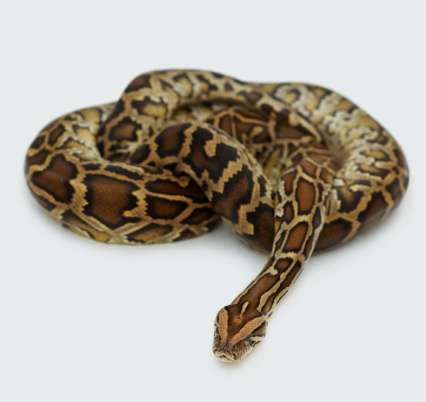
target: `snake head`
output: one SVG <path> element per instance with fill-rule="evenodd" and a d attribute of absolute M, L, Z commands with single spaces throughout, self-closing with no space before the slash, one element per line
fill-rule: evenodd
<path fill-rule="evenodd" d="M 220 360 L 228 362 L 238 361 L 244 357 L 256 347 L 265 336 L 267 321 L 266 317 L 260 312 L 255 309 L 250 307 L 248 301 L 241 306 L 239 304 L 227 306 L 221 309 L 217 315 L 215 323 L 215 331 L 213 347 L 213 352 Z"/>

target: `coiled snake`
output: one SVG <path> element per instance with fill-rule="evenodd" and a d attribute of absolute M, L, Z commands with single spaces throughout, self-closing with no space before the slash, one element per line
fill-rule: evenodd
<path fill-rule="evenodd" d="M 297 83 L 277 84 L 246 83 L 224 75 L 205 71 L 159 71 L 141 75 L 131 82 L 117 103 L 88 108 L 64 115 L 43 129 L 29 148 L 26 159 L 26 179 L 34 197 L 55 219 L 77 233 L 103 242 L 132 244 L 168 242 L 190 238 L 207 232 L 220 216 L 240 239 L 252 247 L 269 253 L 268 261 L 258 276 L 231 304 L 221 309 L 216 318 L 213 350 L 216 356 L 225 361 L 239 360 L 263 339 L 268 319 L 277 304 L 297 278 L 313 251 L 337 246 L 384 218 L 398 204 L 408 185 L 408 167 L 398 144 L 380 124 L 343 96 L 318 86 Z"/>

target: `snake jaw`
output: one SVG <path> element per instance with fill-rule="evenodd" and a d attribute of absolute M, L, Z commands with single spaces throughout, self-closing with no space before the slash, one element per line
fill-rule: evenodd
<path fill-rule="evenodd" d="M 240 360 L 253 350 L 253 347 L 248 340 L 244 340 L 235 345 L 228 341 L 221 339 L 219 334 L 217 332 L 214 337 L 213 350 L 214 354 L 222 361 L 227 362 L 235 362 Z"/>
<path fill-rule="evenodd" d="M 263 314 L 256 310 L 249 309 L 247 304 L 244 304 L 242 308 L 237 305 L 232 305 L 225 307 L 219 311 L 215 323 L 215 332 L 213 346 L 213 353 L 221 360 L 227 362 L 234 362 L 242 359 L 254 349 L 261 341 L 265 335 L 267 323 L 266 318 Z"/>

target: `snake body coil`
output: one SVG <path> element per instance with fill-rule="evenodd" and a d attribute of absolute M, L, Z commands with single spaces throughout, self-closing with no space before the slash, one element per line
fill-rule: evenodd
<path fill-rule="evenodd" d="M 77 233 L 103 242 L 131 244 L 169 242 L 193 237 L 207 232 L 220 216 L 240 239 L 252 247 L 269 253 L 268 261 L 258 276 L 232 303 L 219 311 L 215 322 L 214 353 L 225 362 L 239 360 L 264 338 L 268 317 L 297 278 L 313 251 L 337 246 L 384 218 L 399 202 L 408 185 L 408 167 L 398 144 L 382 126 L 346 98 L 330 90 L 308 84 L 249 84 L 223 75 L 205 71 L 157 71 L 141 75 L 131 82 L 117 103 L 88 108 L 64 115 L 43 129 L 29 148 L 26 160 L 26 179 L 34 197 L 55 219 Z"/>

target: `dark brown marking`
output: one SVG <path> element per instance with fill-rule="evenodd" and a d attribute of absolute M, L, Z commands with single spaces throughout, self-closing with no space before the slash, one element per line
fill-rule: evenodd
<path fill-rule="evenodd" d="M 288 201 L 284 206 L 283 221 L 285 221 L 288 225 L 294 218 L 294 211 L 293 206 L 291 201 Z"/>
<path fill-rule="evenodd" d="M 330 183 L 330 185 L 333 181 L 334 177 L 330 172 L 325 169 L 322 169 L 321 171 L 320 178 L 326 183 Z M 333 160 L 333 162 L 329 162 L 329 164 L 334 170 L 336 168 L 334 162 Z"/>
<path fill-rule="evenodd" d="M 128 236 L 128 240 L 140 243 L 144 243 L 152 241 L 154 239 L 159 240 L 166 235 L 172 233 L 174 228 L 170 225 L 163 225 L 152 223 L 136 231 L 129 235 Z"/>
<path fill-rule="evenodd" d="M 350 233 L 352 229 L 352 223 L 340 218 L 329 223 L 324 225 L 317 243 L 315 250 L 324 250 L 333 247 L 337 245 L 344 240 Z"/>
<path fill-rule="evenodd" d="M 250 321 L 263 316 L 261 312 L 257 311 L 254 303 L 250 303 L 242 314 L 243 307 L 241 303 L 236 304 L 238 305 L 232 305 L 224 307 L 226 308 L 228 315 L 228 326 L 227 328 L 228 338 L 231 338 L 237 334 L 243 328 L 246 323 Z"/>
<path fill-rule="evenodd" d="M 77 174 L 77 170 L 74 165 L 66 160 L 64 156 L 60 154 L 52 158 L 51 162 L 43 171 L 34 173 L 30 179 L 36 186 L 46 191 L 59 202 L 68 203 L 72 202 L 72 197 L 74 193 L 74 189 L 70 183 L 70 180 L 74 179 Z"/>
<path fill-rule="evenodd" d="M 303 160 L 302 165 L 303 170 L 311 177 L 315 177 L 316 175 L 317 167 L 311 161 L 307 160 Z"/>
<path fill-rule="evenodd" d="M 105 152 L 105 143 L 103 139 L 101 137 L 99 131 L 97 139 L 97 143 L 96 145 L 98 149 L 100 155 L 103 156 L 104 156 Z"/>
<path fill-rule="evenodd" d="M 372 143 L 378 143 L 382 145 L 386 145 L 389 141 L 388 137 L 387 137 L 381 133 L 380 133 L 373 139 L 368 139 L 365 141 Z"/>
<path fill-rule="evenodd" d="M 147 182 L 146 189 L 151 192 L 157 194 L 162 194 L 176 196 L 184 196 L 189 198 L 196 202 L 203 203 L 208 203 L 208 200 L 203 191 L 199 187 L 193 180 L 189 180 L 187 185 L 183 185 L 181 182 L 176 182 L 174 178 L 166 179 L 159 178 L 155 177 L 152 181 Z"/>
<path fill-rule="evenodd" d="M 401 199 L 403 194 L 401 190 L 400 180 L 397 178 L 395 178 L 395 179 L 392 183 L 387 186 L 386 185 L 386 190 L 391 196 L 394 203 L 398 203 L 400 199 Z"/>
<path fill-rule="evenodd" d="M 228 82 L 226 82 L 224 86 L 224 89 L 227 91 L 232 92 L 233 90 L 233 86 Z"/>
<path fill-rule="evenodd" d="M 262 313 L 266 313 L 271 309 L 274 302 L 276 298 L 279 293 L 285 290 L 293 283 L 294 279 L 302 267 L 300 262 L 296 262 L 296 264 L 291 267 L 293 261 L 290 259 L 282 259 L 277 262 L 286 261 L 283 267 L 285 267 L 283 271 L 279 270 L 280 274 L 286 271 L 288 271 L 283 282 L 279 286 L 278 290 L 270 296 L 265 304 L 262 309 Z M 279 278 L 280 275 L 275 275 Z"/>
<path fill-rule="evenodd" d="M 131 154 L 130 161 L 133 164 L 142 164 L 144 163 L 146 159 L 148 159 L 151 153 L 151 150 L 149 144 L 144 144 L 140 146 Z"/>
<path fill-rule="evenodd" d="M 174 219 L 178 217 L 189 205 L 185 202 L 165 199 L 157 196 L 147 195 L 145 199 L 147 206 L 146 205 L 148 215 L 156 219 Z"/>
<path fill-rule="evenodd" d="M 183 224 L 194 225 L 198 225 L 211 219 L 215 214 L 211 208 L 207 208 L 205 207 L 203 208 L 195 209 L 189 216 L 182 221 Z"/>
<path fill-rule="evenodd" d="M 140 101 L 138 100 L 133 100 L 131 104 L 133 109 L 134 109 L 139 113 L 145 115 L 151 116 L 157 118 L 165 118 L 167 115 L 167 103 L 161 100 L 159 101 L 154 101 L 148 97 L 147 97 Z"/>
<path fill-rule="evenodd" d="M 87 163 L 85 164 L 84 165 L 84 169 L 87 171 L 96 171 L 100 169 L 101 168 L 101 164 L 99 163 Z"/>
<path fill-rule="evenodd" d="M 86 197 L 88 203 L 84 208 L 84 212 L 92 216 L 110 228 L 115 229 L 128 223 L 141 221 L 139 217 L 128 217 L 124 216 L 124 212 L 134 209 L 137 205 L 137 199 L 132 193 L 140 188 L 136 184 L 102 175 L 88 174 L 83 181 L 87 188 Z"/>
<path fill-rule="evenodd" d="M 117 141 L 125 140 L 132 141 L 137 141 L 137 136 L 136 132 L 140 127 L 139 125 L 132 121 L 132 119 L 128 117 L 125 117 L 113 127 L 110 131 L 110 136 L 109 134 L 110 139 L 113 139 Z"/>
<path fill-rule="evenodd" d="M 174 89 L 172 85 L 166 81 L 162 80 L 160 80 L 160 83 L 162 90 L 169 90 L 174 91 Z"/>
<path fill-rule="evenodd" d="M 146 87 L 150 88 L 150 74 L 144 74 L 140 75 L 134 79 L 132 81 L 128 86 L 125 91 L 126 92 L 130 92 L 139 90 Z"/>
<path fill-rule="evenodd" d="M 278 139 L 301 139 L 302 135 L 300 131 L 293 127 L 291 127 L 287 125 L 282 122 L 280 122 L 275 125 L 275 134 Z"/>
<path fill-rule="evenodd" d="M 289 258 L 281 258 L 276 262 L 275 267 L 280 273 L 285 272 L 290 266 L 293 262 L 293 260 Z"/>
<path fill-rule="evenodd" d="M 189 229 L 184 229 L 180 234 L 178 238 L 178 240 L 186 240 L 194 238 L 197 235 Z"/>
<path fill-rule="evenodd" d="M 273 108 L 269 105 L 265 104 L 262 104 L 260 107 L 263 112 L 267 115 L 268 115 L 274 112 Z"/>
<path fill-rule="evenodd" d="M 211 92 L 215 91 L 219 90 L 218 89 L 217 85 L 210 81 L 202 75 L 200 74 L 195 75 L 201 84 L 203 93 L 208 94 Z"/>
<path fill-rule="evenodd" d="M 163 158 L 169 156 L 173 156 L 178 155 L 185 140 L 185 136 L 184 132 L 191 124 L 176 124 L 178 125 L 173 125 L 165 129 L 160 133 L 156 136 L 155 141 L 158 147 L 156 152 L 159 156 Z"/>
<path fill-rule="evenodd" d="M 255 248 L 267 252 L 271 251 L 275 233 L 274 222 L 274 209 L 270 206 L 262 203 L 258 206 L 254 212 L 247 214 L 247 221 L 253 224 L 256 229 L 254 235 L 247 235 L 243 236 L 244 240 L 249 244 Z"/>
<path fill-rule="evenodd" d="M 277 115 L 277 120 L 281 123 L 287 123 L 288 125 L 290 111 L 289 110 L 288 108 L 284 108 L 278 112 Z M 305 131 L 304 129 L 303 131 Z"/>
<path fill-rule="evenodd" d="M 124 112 L 125 107 L 124 103 L 122 99 L 119 99 L 116 103 L 114 107 L 114 108 L 106 121 L 104 125 L 101 126 L 99 132 L 98 136 L 102 136 L 104 135 L 106 131 L 106 127 L 105 125 L 116 117 L 120 115 Z"/>
<path fill-rule="evenodd" d="M 284 182 L 284 190 L 287 195 L 291 195 L 291 194 L 293 191 L 293 183 L 297 172 L 294 170 L 292 170 L 292 171 L 285 174 L 283 178 Z"/>
<path fill-rule="evenodd" d="M 299 273 L 303 267 L 300 261 L 297 261 L 295 264 L 287 274 L 285 278 L 281 284 L 280 283 L 279 289 L 277 292 L 277 294 L 285 290 L 288 290 L 289 286 L 292 284 L 295 279 L 295 278 Z M 280 296 L 283 297 L 285 293 L 284 294 Z M 279 302 L 280 298 L 279 300 L 276 302 Z"/>
<path fill-rule="evenodd" d="M 375 166 L 374 165 L 360 164 L 359 166 L 359 170 L 362 172 L 368 173 L 368 174 L 373 176 L 377 176 L 384 179 L 389 174 L 389 170 L 385 169 L 382 169 Z"/>
<path fill-rule="evenodd" d="M 304 254 L 304 255 L 308 257 L 310 254 L 312 250 L 313 243 L 314 237 L 313 235 L 310 235 L 305 247 Z"/>
<path fill-rule="evenodd" d="M 56 143 L 60 136 L 65 132 L 65 128 L 61 125 L 60 125 L 53 130 L 50 133 L 48 141 L 49 145 L 52 146 Z"/>
<path fill-rule="evenodd" d="M 240 210 L 241 206 L 249 203 L 251 199 L 253 190 L 253 179 L 250 171 L 245 165 L 241 171 L 236 174 L 226 182 L 222 193 L 213 193 L 213 202 L 215 210 L 233 223 L 237 223 L 239 218 L 238 211 Z"/>
<path fill-rule="evenodd" d="M 239 156 L 236 149 L 225 144 L 219 143 L 216 146 L 216 150 L 215 154 L 211 156 L 207 155 L 206 150 L 207 141 L 211 140 L 213 137 L 212 131 L 202 128 L 197 128 L 192 137 L 191 150 L 183 160 L 185 164 L 189 165 L 198 178 L 201 179 L 204 172 L 208 172 L 210 178 L 214 181 L 218 181 L 223 176 L 223 170 L 227 167 L 229 162 L 237 160 Z M 222 132 L 217 131 L 216 134 L 224 136 Z"/>
<path fill-rule="evenodd" d="M 31 156 L 27 155 L 25 162 L 25 172 L 27 173 L 29 169 L 30 166 L 35 165 L 42 165 L 50 154 L 51 154 L 49 150 L 43 149 L 41 151 Z"/>
<path fill-rule="evenodd" d="M 364 211 L 358 215 L 358 219 L 361 223 L 361 228 L 363 230 L 371 226 L 375 223 L 379 221 L 387 211 L 388 205 L 382 193 L 380 192 L 376 192 L 371 195 L 371 199 L 368 204 Z"/>
<path fill-rule="evenodd" d="M 243 96 L 245 96 L 244 97 L 250 105 L 255 105 L 258 101 L 258 100 L 262 98 L 262 94 L 253 90 L 251 91 L 242 91 L 238 93 Z"/>
<path fill-rule="evenodd" d="M 44 142 L 46 137 L 44 136 L 46 135 L 38 135 L 34 140 L 30 146 L 30 149 L 34 149 L 35 150 L 39 148 Z"/>
<path fill-rule="evenodd" d="M 338 196 L 338 198 L 341 204 L 341 209 L 346 212 L 349 212 L 355 209 L 359 206 L 359 203 L 362 198 L 364 194 L 362 191 L 353 191 L 347 186 L 342 187 L 337 187 L 336 189 Z"/>
<path fill-rule="evenodd" d="M 313 224 L 313 230 L 317 229 L 322 223 L 323 221 L 323 217 L 321 213 L 320 207 L 321 206 L 317 207 L 314 215 L 312 220 Z"/>
<path fill-rule="evenodd" d="M 230 114 L 226 114 L 217 118 L 211 118 L 206 120 L 206 122 L 210 124 L 214 124 L 217 128 L 219 128 L 228 134 L 228 135 L 233 136 L 233 132 L 234 132 L 233 128 L 233 124 L 234 122 Z"/>
<path fill-rule="evenodd" d="M 279 282 L 281 276 L 277 275 L 272 275 L 268 273 L 264 273 L 257 281 L 255 286 L 253 287 L 240 299 L 238 304 L 241 306 L 248 301 L 251 306 L 257 306 L 259 303 L 261 298 L 265 291 L 270 289 Z"/>
<path fill-rule="evenodd" d="M 287 240 L 284 246 L 284 251 L 295 251 L 295 252 L 299 251 L 302 247 L 309 227 L 308 223 L 304 222 L 300 222 L 293 227 L 289 232 Z"/>
<path fill-rule="evenodd" d="M 111 164 L 106 167 L 107 171 L 115 173 L 129 179 L 134 180 L 143 180 L 144 178 L 142 174 L 141 173 L 132 171 L 125 168 L 124 167 L 117 164 Z"/>
<path fill-rule="evenodd" d="M 298 214 L 309 214 L 311 211 L 315 203 L 315 195 L 316 191 L 315 189 L 315 185 L 311 183 L 303 178 L 299 178 L 296 188 L 296 199 L 298 207 Z"/>

